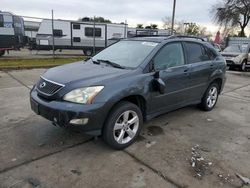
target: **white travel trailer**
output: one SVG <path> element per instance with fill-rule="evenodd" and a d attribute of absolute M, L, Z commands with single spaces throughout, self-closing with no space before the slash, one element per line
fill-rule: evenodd
<path fill-rule="evenodd" d="M 91 55 L 93 52 L 93 50 L 99 51 L 112 43 L 116 40 L 127 37 L 127 24 L 98 23 L 88 22 L 81 22 L 62 20 L 54 20 L 53 25 L 54 25 L 53 34 L 52 31 L 52 19 L 43 19 L 41 23 L 38 31 L 36 37 L 36 49 L 41 50 L 51 50 L 53 45 L 53 35 L 54 37 L 54 49 L 82 49 L 86 55 Z M 95 46 L 95 49 L 92 47 Z"/>
<path fill-rule="evenodd" d="M 7 50 L 18 49 L 23 46 L 25 42 L 24 37 L 24 23 L 22 18 L 13 14 L 8 12 L 4 12 L 0 11 L 0 56 L 4 55 L 5 51 Z"/>

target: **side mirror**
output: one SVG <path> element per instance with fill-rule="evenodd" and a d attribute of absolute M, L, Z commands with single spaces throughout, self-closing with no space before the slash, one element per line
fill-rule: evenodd
<path fill-rule="evenodd" d="M 164 81 L 160 78 L 159 73 L 159 71 L 156 71 L 154 75 L 154 83 L 156 90 L 158 90 L 160 94 L 164 94 L 165 92 L 166 85 L 165 85 Z"/>

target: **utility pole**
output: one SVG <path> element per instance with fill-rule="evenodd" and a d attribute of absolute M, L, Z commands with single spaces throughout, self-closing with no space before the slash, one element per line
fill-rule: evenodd
<path fill-rule="evenodd" d="M 95 37 L 97 37 L 95 35 L 96 31 L 95 33 L 96 29 L 95 22 L 95 17 L 94 15 L 93 26 L 93 54 L 91 55 L 95 55 L 96 51 L 95 44 L 96 46 L 95 42 L 96 43 Z"/>
<path fill-rule="evenodd" d="M 175 16 L 176 0 L 174 0 L 173 4 L 173 8 L 172 19 L 172 24 L 171 31 L 171 35 L 173 35 L 174 28 Z"/>
<path fill-rule="evenodd" d="M 54 33 L 54 13 L 52 8 L 52 46 L 53 54 L 53 58 L 55 58 L 55 51 L 54 44 L 55 46 Z"/>
<path fill-rule="evenodd" d="M 125 20 L 125 24 L 124 33 L 124 38 L 127 38 L 127 20 Z"/>

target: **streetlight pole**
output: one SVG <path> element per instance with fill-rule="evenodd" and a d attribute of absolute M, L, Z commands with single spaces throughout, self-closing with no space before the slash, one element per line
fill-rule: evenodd
<path fill-rule="evenodd" d="M 171 35 L 173 35 L 174 27 L 175 13 L 176 4 L 176 0 L 174 0 L 173 4 L 173 8 L 172 19 L 172 24 L 171 31 Z"/>
<path fill-rule="evenodd" d="M 55 56 L 55 50 L 54 45 L 55 47 L 54 33 L 54 12 L 52 9 L 52 43 L 53 57 L 54 60 Z"/>

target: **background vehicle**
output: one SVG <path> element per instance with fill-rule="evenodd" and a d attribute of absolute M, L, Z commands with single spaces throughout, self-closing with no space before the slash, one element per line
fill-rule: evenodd
<path fill-rule="evenodd" d="M 96 47 L 96 52 L 104 48 L 114 42 L 122 38 L 127 38 L 127 24 L 96 23 L 88 22 L 82 22 L 62 20 L 54 20 L 54 28 L 53 32 L 54 36 L 54 41 L 55 49 L 82 49 L 86 55 L 91 56 L 93 51 L 94 42 Z M 52 33 L 52 20 L 48 19 L 43 19 L 41 23 L 38 31 L 36 37 L 36 49 L 41 50 L 51 50 L 53 42 Z"/>
<path fill-rule="evenodd" d="M 250 67 L 250 44 L 246 43 L 248 44 L 234 44 L 230 45 L 226 48 L 225 48 L 221 54 L 225 57 L 227 64 L 228 67 L 229 65 L 229 69 L 233 69 L 237 67 L 238 68 L 242 71 L 246 71 L 247 68 Z"/>
<path fill-rule="evenodd" d="M 159 115 L 188 105 L 199 104 L 202 109 L 209 111 L 215 107 L 218 97 L 224 86 L 226 65 L 224 58 L 212 47 L 212 45 L 199 39 L 185 37 L 171 36 L 167 37 L 138 37 L 122 40 L 108 47 L 93 57 L 83 62 L 79 62 L 57 67 L 47 70 L 37 83 L 31 90 L 31 107 L 33 111 L 60 126 L 77 126 L 89 134 L 102 135 L 105 141 L 112 147 L 116 149 L 122 149 L 133 143 L 139 134 L 142 127 L 143 121 L 149 120 Z"/>
<path fill-rule="evenodd" d="M 7 12 L 1 12 L 0 10 L 0 56 L 4 55 L 6 50 L 12 50 L 22 48 L 25 43 L 24 23 L 22 18 L 11 13 Z"/>

